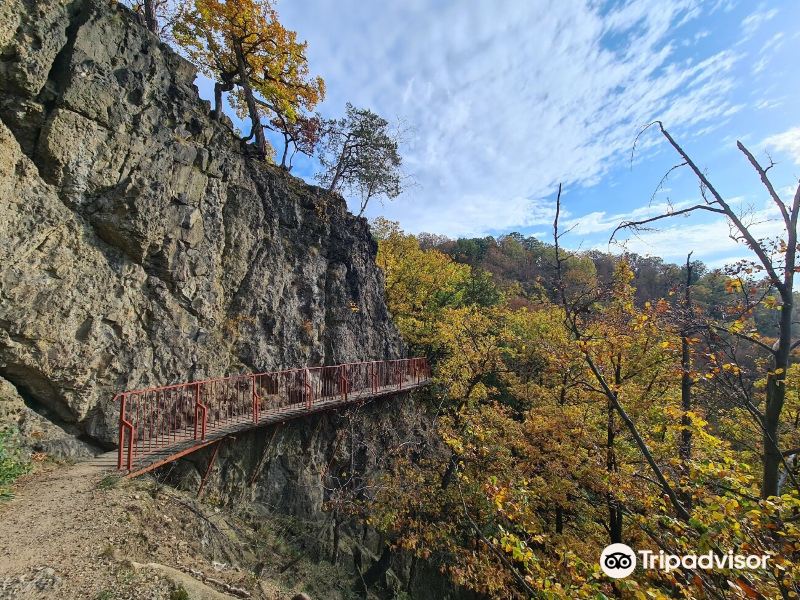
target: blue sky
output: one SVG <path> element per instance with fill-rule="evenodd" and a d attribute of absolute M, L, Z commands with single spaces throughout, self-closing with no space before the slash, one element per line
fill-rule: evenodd
<path fill-rule="evenodd" d="M 406 231 L 442 233 L 452 237 L 521 232 L 549 240 L 557 183 L 564 183 L 565 224 L 574 227 L 566 241 L 572 247 L 621 251 L 621 246 L 608 247 L 608 236 L 620 220 L 657 214 L 668 202 L 675 206 L 698 201 L 698 187 L 688 171 L 674 174 L 653 197 L 660 178 L 677 159 L 654 129 L 644 136 L 632 164 L 629 153 L 638 129 L 655 118 L 661 119 L 725 195 L 745 212 L 761 236 L 780 232 L 757 177 L 734 145 L 739 138 L 765 161 L 767 150 L 778 164 L 771 172 L 782 195 L 791 196 L 800 174 L 800 77 L 800 2 L 792 0 L 759 3 L 745 0 L 538 1 L 340 0 L 278 1 L 281 21 L 307 41 L 311 70 L 325 77 L 328 93 L 320 109 L 325 116 L 340 116 L 347 101 L 404 122 L 411 131 L 403 148 L 405 171 L 416 183 L 394 202 L 374 203 L 366 214 L 398 220 Z M 660 229 L 627 239 L 626 249 L 680 262 L 689 251 L 713 266 L 747 255 L 747 250 L 730 239 L 726 222 L 709 215 L 666 221 Z M 309 180 L 315 166 L 306 160 L 293 171 Z M 201 81 L 201 94 L 210 99 L 210 87 Z"/>

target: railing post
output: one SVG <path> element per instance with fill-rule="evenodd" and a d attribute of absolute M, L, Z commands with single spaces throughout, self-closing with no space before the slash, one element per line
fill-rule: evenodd
<path fill-rule="evenodd" d="M 195 385 L 195 412 L 194 435 L 195 440 L 199 439 L 204 440 L 206 435 L 207 409 L 202 403 L 201 400 L 200 388 L 201 382 L 197 382 Z M 198 425 L 200 425 L 200 438 L 198 438 Z M 202 413 L 202 422 L 200 422 L 200 413 Z"/>
<path fill-rule="evenodd" d="M 124 461 L 128 471 L 132 470 L 135 436 L 133 424 L 125 418 L 125 413 L 127 409 L 127 395 L 124 393 L 118 396 L 121 398 L 120 403 L 119 437 L 118 458 L 118 470 L 122 470 Z M 123 460 L 124 449 L 125 445 L 125 430 L 128 430 L 128 437 L 127 460 Z"/>
<path fill-rule="evenodd" d="M 259 418 L 259 403 L 258 396 L 256 390 L 256 375 L 252 373 L 251 377 L 252 387 L 252 400 L 253 422 L 258 424 Z"/>
<path fill-rule="evenodd" d="M 303 372 L 304 384 L 304 391 L 306 395 L 306 406 L 307 410 L 311 410 L 311 394 L 310 385 L 308 379 L 309 372 L 308 368 L 304 368 Z"/>
<path fill-rule="evenodd" d="M 194 439 L 197 440 L 198 438 L 199 412 L 200 412 L 199 391 L 199 384 L 195 384 L 194 389 L 194 399 L 195 411 L 194 420 Z"/>
<path fill-rule="evenodd" d="M 348 396 L 348 385 L 349 381 L 345 374 L 346 365 L 340 365 L 339 370 L 339 377 L 340 395 L 342 395 L 345 402 L 347 402 Z"/>
<path fill-rule="evenodd" d="M 124 421 L 125 423 L 124 415 L 126 407 L 126 396 L 123 394 L 120 399 L 119 433 L 118 454 L 118 470 L 122 470 L 124 438 Z"/>

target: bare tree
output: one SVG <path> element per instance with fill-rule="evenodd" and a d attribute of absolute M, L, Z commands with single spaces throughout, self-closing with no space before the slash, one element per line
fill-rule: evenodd
<path fill-rule="evenodd" d="M 771 159 L 767 167 L 762 166 L 750 151 L 738 140 L 737 146 L 757 173 L 770 198 L 780 213 L 784 228 L 784 238 L 777 242 L 756 238 L 751 229 L 723 197 L 704 173 L 664 127 L 661 121 L 655 121 L 645 127 L 642 132 L 656 125 L 663 136 L 683 160 L 669 171 L 688 166 L 699 181 L 702 202 L 687 208 L 673 211 L 643 220 L 622 222 L 615 230 L 611 237 L 623 229 L 642 230 L 652 223 L 678 215 L 704 211 L 723 215 L 729 223 L 735 240 L 744 242 L 757 258 L 752 263 L 752 268 L 765 274 L 769 286 L 777 290 L 781 300 L 777 340 L 772 347 L 751 334 L 719 326 L 714 328 L 740 338 L 772 356 L 772 364 L 767 376 L 766 401 L 763 410 L 752 406 L 748 408 L 761 428 L 763 441 L 763 465 L 762 498 L 779 494 L 780 470 L 782 464 L 787 475 L 796 483 L 790 467 L 780 449 L 780 434 L 781 414 L 786 396 L 785 381 L 791 353 L 800 343 L 793 340 L 794 277 L 796 270 L 796 254 L 798 246 L 798 217 L 800 213 L 800 181 L 792 201 L 786 202 L 779 196 L 768 176 L 768 172 L 774 165 Z"/>
<path fill-rule="evenodd" d="M 689 414 L 692 409 L 692 395 L 693 379 L 691 375 L 692 362 L 690 337 L 694 323 L 694 312 L 692 303 L 691 290 L 693 282 L 693 266 L 691 262 L 692 252 L 689 252 L 686 259 L 686 276 L 684 294 L 681 310 L 681 329 L 680 333 L 681 341 L 681 407 L 683 412 L 681 420 L 681 440 L 679 448 L 679 455 L 684 464 L 691 458 L 692 439 L 691 424 Z"/>

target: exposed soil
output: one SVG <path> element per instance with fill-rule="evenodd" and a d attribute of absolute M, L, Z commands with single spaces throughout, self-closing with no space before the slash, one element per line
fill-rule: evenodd
<path fill-rule="evenodd" d="M 13 500 L 0 504 L 0 598 L 42 598 L 110 600 L 164 598 L 218 599 L 244 597 L 275 600 L 290 599 L 302 589 L 303 572 L 288 573 L 279 581 L 269 577 L 270 571 L 259 558 L 278 564 L 288 559 L 258 544 L 253 528 L 218 509 L 198 503 L 194 498 L 145 478 L 126 482 L 109 475 L 115 456 L 104 455 L 92 461 L 72 465 L 46 464 L 16 482 Z M 331 599 L 340 595 L 332 589 Z M 182 587 L 188 595 L 179 594 Z"/>

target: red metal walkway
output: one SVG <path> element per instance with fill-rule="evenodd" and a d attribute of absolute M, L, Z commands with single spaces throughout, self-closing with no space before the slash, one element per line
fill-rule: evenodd
<path fill-rule="evenodd" d="M 127 471 L 128 476 L 138 475 L 212 444 L 234 433 L 283 421 L 335 407 L 415 389 L 428 383 L 430 376 L 429 366 L 425 357 L 385 361 L 376 361 L 240 375 L 161 387 L 128 391 L 118 394 L 115 398 L 120 404 L 119 441 L 117 469 Z"/>

